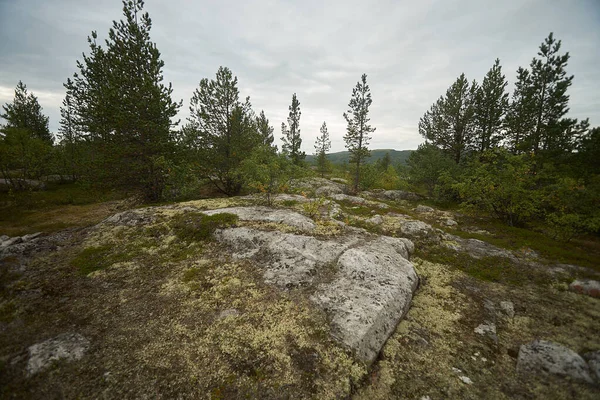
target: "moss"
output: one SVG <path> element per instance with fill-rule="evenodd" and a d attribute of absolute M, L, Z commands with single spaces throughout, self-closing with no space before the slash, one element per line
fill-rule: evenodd
<path fill-rule="evenodd" d="M 283 206 L 288 207 L 292 207 L 298 204 L 298 201 L 296 200 L 284 200 L 282 203 Z"/>
<path fill-rule="evenodd" d="M 4 323 L 8 323 L 12 321 L 17 313 L 18 309 L 16 305 L 13 301 L 4 301 L 0 302 L 0 322 Z"/>
<path fill-rule="evenodd" d="M 209 240 L 216 229 L 234 225 L 237 223 L 238 219 L 237 215 L 226 213 L 215 214 L 210 216 L 197 212 L 188 212 L 175 217 L 173 224 L 173 230 L 179 239 L 186 242 L 203 241 Z"/>
<path fill-rule="evenodd" d="M 116 263 L 121 262 L 128 261 L 132 258 L 128 254 L 124 253 L 114 252 L 113 246 L 109 245 L 103 245 L 105 246 L 89 247 L 85 248 L 76 256 L 71 260 L 71 265 L 77 268 L 82 275 L 87 275 L 95 271 L 104 269 Z"/>

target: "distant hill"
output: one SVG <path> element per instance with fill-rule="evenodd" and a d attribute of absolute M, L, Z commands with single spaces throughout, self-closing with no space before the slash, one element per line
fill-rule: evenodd
<path fill-rule="evenodd" d="M 406 164 L 407 159 L 414 150 L 405 150 L 381 149 L 377 149 L 375 150 L 371 150 L 371 157 L 367 161 L 367 163 L 373 163 L 380 159 L 384 157 L 386 153 L 389 153 L 392 161 L 393 166 L 399 163 Z M 331 153 L 327 155 L 329 161 L 335 164 L 341 164 L 349 160 L 349 151 L 340 151 L 342 152 Z M 315 162 L 315 155 L 306 155 L 306 161 L 311 164 Z"/>

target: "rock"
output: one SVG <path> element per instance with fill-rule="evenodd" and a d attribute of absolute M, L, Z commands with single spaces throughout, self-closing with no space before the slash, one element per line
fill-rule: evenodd
<path fill-rule="evenodd" d="M 490 338 L 494 343 L 498 342 L 496 327 L 495 323 L 487 322 L 482 324 L 481 324 L 474 329 L 474 332 L 480 335 Z"/>
<path fill-rule="evenodd" d="M 445 226 L 452 227 L 459 225 L 458 224 L 455 220 L 448 218 L 443 221 L 443 223 Z"/>
<path fill-rule="evenodd" d="M 236 309 L 228 309 L 221 311 L 217 317 L 217 319 L 224 319 L 230 317 L 236 317 L 240 315 L 240 312 Z"/>
<path fill-rule="evenodd" d="M 324 178 L 315 177 L 313 178 L 294 179 L 290 181 L 290 187 L 296 189 L 300 190 L 304 189 L 309 190 L 315 190 L 321 187 L 328 186 L 338 186 L 343 190 L 343 185 Z"/>
<path fill-rule="evenodd" d="M 589 372 L 588 366 L 584 359 L 576 353 L 566 347 L 556 343 L 542 340 L 536 340 L 531 343 L 520 347 L 517 363 L 517 372 L 521 374 L 531 373 L 540 374 L 550 374 L 565 377 L 569 377 L 574 380 L 592 383 L 593 381 Z"/>
<path fill-rule="evenodd" d="M 144 210 L 130 210 L 115 214 L 105 219 L 101 224 L 111 224 L 121 226 L 131 226 L 144 225 L 148 224 L 153 223 L 155 218 L 151 215 L 145 213 Z"/>
<path fill-rule="evenodd" d="M 505 315 L 510 318 L 514 318 L 515 314 L 514 305 L 511 301 L 502 301 L 501 300 L 500 305 L 501 312 Z"/>
<path fill-rule="evenodd" d="M 403 200 L 416 201 L 422 199 L 422 196 L 415 193 L 406 191 L 398 190 L 387 190 L 377 194 L 378 197 L 383 198 L 388 200 L 397 201 Z"/>
<path fill-rule="evenodd" d="M 590 296 L 596 298 L 600 298 L 600 281 L 589 280 L 576 280 L 569 285 L 569 290 L 573 292 L 582 294 Z"/>
<path fill-rule="evenodd" d="M 347 250 L 339 257 L 337 264 L 339 272 L 331 282 L 320 285 L 312 298 L 330 317 L 334 337 L 355 351 L 358 357 L 366 363 L 371 364 L 376 358 L 384 344 L 408 310 L 414 292 L 418 285 L 418 278 L 411 263 L 399 252 L 385 240 L 375 240 Z"/>
<path fill-rule="evenodd" d="M 473 383 L 473 382 L 469 377 L 465 376 L 459 376 L 459 380 L 465 384 L 470 385 L 474 384 Z"/>
<path fill-rule="evenodd" d="M 328 315 L 335 338 L 356 352 L 359 357 L 367 363 L 373 362 L 383 345 L 407 311 L 418 283 L 418 278 L 408 258 L 415 246 L 407 239 L 372 235 L 365 233 L 358 235 L 348 235 L 325 240 L 309 236 L 237 227 L 218 230 L 215 234 L 216 240 L 228 246 L 233 257 L 251 259 L 262 268 L 264 281 L 286 289 L 304 287 L 313 293 L 309 298 Z"/>
<path fill-rule="evenodd" d="M 420 238 L 427 238 L 435 236 L 435 232 L 434 228 L 430 225 L 424 222 L 416 220 L 401 221 L 401 232 L 409 237 Z"/>
<path fill-rule="evenodd" d="M 311 201 L 311 200 L 306 197 L 300 195 L 290 194 L 277 194 L 279 195 L 273 196 L 273 201 L 276 202 L 295 201 L 299 203 L 305 203 Z"/>
<path fill-rule="evenodd" d="M 329 179 L 333 182 L 345 185 L 349 182 L 346 179 L 334 177 L 334 178 Z"/>
<path fill-rule="evenodd" d="M 330 196 L 333 200 L 340 201 L 345 201 L 349 202 L 353 204 L 370 206 L 377 207 L 381 209 L 386 209 L 390 207 L 387 204 L 368 200 L 361 197 L 356 196 L 352 196 L 344 194 L 335 194 Z"/>
<path fill-rule="evenodd" d="M 12 237 L 14 238 L 10 238 L 2 242 L 1 246 L 0 244 L 0 249 L 5 249 L 13 245 L 18 244 L 23 242 L 23 241 L 21 237 Z"/>
<path fill-rule="evenodd" d="M 474 258 L 493 257 L 502 257 L 517 261 L 516 257 L 509 251 L 498 247 L 478 239 L 466 239 L 450 234 L 444 234 L 444 237 L 447 241 L 442 244 L 457 251 L 466 252 Z"/>
<path fill-rule="evenodd" d="M 21 238 L 23 242 L 27 242 L 36 238 L 43 234 L 41 233 L 43 232 L 39 232 L 35 233 L 22 236 Z"/>
<path fill-rule="evenodd" d="M 206 211 L 201 212 L 207 215 L 213 215 L 223 213 L 229 213 L 237 215 L 240 220 L 279 223 L 298 228 L 304 231 L 310 231 L 314 230 L 315 226 L 314 222 L 309 218 L 297 212 L 286 209 L 275 209 L 267 207 L 253 206 L 255 207 L 232 207 Z"/>
<path fill-rule="evenodd" d="M 315 196 L 319 197 L 323 196 L 327 197 L 332 195 L 335 194 L 341 194 L 343 193 L 343 189 L 338 185 L 325 185 L 327 186 L 322 186 L 315 190 Z"/>
<path fill-rule="evenodd" d="M 431 397 L 427 395 L 423 396 L 419 399 L 422 400 L 431 400 Z"/>
<path fill-rule="evenodd" d="M 35 190 L 46 190 L 46 184 L 42 181 L 26 179 L 11 179 L 9 180 L 1 178 L 0 181 L 0 191 L 8 191 L 16 186 L 17 188 L 22 190 L 26 189 Z"/>
<path fill-rule="evenodd" d="M 436 210 L 431 207 L 423 205 L 418 205 L 415 209 L 416 212 L 421 213 L 427 213 L 436 212 L 434 211 Z"/>
<path fill-rule="evenodd" d="M 587 362 L 592 375 L 596 380 L 596 381 L 600 383 L 600 350 L 590 352 L 583 354 L 583 357 Z"/>
<path fill-rule="evenodd" d="M 3 242 L 8 240 L 9 239 L 11 238 L 7 235 L 1 235 L 0 238 L 0 245 Z"/>
<path fill-rule="evenodd" d="M 81 359 L 89 347 L 89 341 L 81 335 L 76 333 L 64 333 L 56 337 L 37 344 L 32 345 L 28 348 L 29 356 L 26 369 L 29 377 L 47 368 L 55 361 L 63 359 L 67 361 L 72 361 Z"/>
<path fill-rule="evenodd" d="M 375 225 L 381 225 L 383 222 L 383 217 L 380 215 L 376 215 L 367 220 L 367 222 L 368 222 Z"/>

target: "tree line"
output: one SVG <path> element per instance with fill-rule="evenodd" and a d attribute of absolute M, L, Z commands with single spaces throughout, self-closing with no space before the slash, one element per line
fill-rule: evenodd
<path fill-rule="evenodd" d="M 253 110 L 249 97 L 241 97 L 236 76 L 226 67 L 219 68 L 214 79 L 203 78 L 190 98 L 189 116 L 182 126 L 174 119 L 183 104 L 172 99 L 172 85 L 163 83 L 163 62 L 159 51 L 150 38 L 152 22 L 141 0 L 123 1 L 123 20 L 114 21 L 103 46 L 94 30 L 88 38 L 89 50 L 76 64 L 77 70 L 65 83 L 66 94 L 62 104 L 58 142 L 54 149 L 48 123 L 35 96 L 27 93 L 26 86 L 19 81 L 13 103 L 4 106 L 7 123 L 2 132 L 2 172 L 8 178 L 15 169 L 22 169 L 22 177 L 38 177 L 49 165 L 74 179 L 86 179 L 108 187 L 138 191 L 146 201 L 157 201 L 164 197 L 166 187 L 178 184 L 188 173 L 209 181 L 219 191 L 228 195 L 238 195 L 251 176 L 258 180 L 257 174 L 249 171 L 255 163 L 246 160 L 262 160 L 264 165 L 279 164 L 285 169 L 302 166 L 306 154 L 301 151 L 300 104 L 297 95 L 293 94 L 287 121 L 281 124 L 281 153 L 274 144 L 273 129 L 263 110 L 258 114 Z M 368 134 L 373 131 L 366 123 L 371 100 L 365 74 L 353 92 L 348 111 L 344 116 L 348 122 L 348 131 L 345 137 L 356 165 L 355 189 L 358 189 L 360 169 L 367 155 Z M 315 153 L 320 161 L 318 169 L 323 175 L 328 169 L 325 154 L 331 148 L 325 121 L 317 140 Z M 18 154 L 16 142 L 28 141 L 30 155 Z"/>
<path fill-rule="evenodd" d="M 492 214 L 511 225 L 523 225 L 541 221 L 554 228 L 557 236 L 569 237 L 579 232 L 598 232 L 600 228 L 600 211 L 597 205 L 600 198 L 600 128 L 590 129 L 588 118 L 582 121 L 568 117 L 569 107 L 568 89 L 575 78 L 566 71 L 570 55 L 561 51 L 561 42 L 551 33 L 542 43 L 528 67 L 518 67 L 512 96 L 507 91 L 508 83 L 497 58 L 481 82 L 469 81 L 463 72 L 419 121 L 419 132 L 426 140 L 409 159 L 412 180 L 426 187 L 429 193 L 442 201 L 458 202 Z"/>

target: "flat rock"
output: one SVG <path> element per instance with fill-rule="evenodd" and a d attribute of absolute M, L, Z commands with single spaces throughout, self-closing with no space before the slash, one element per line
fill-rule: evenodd
<path fill-rule="evenodd" d="M 424 222 L 416 220 L 407 220 L 400 223 L 400 229 L 403 234 L 409 237 L 418 238 L 430 237 L 435 235 L 435 231 L 432 226 Z"/>
<path fill-rule="evenodd" d="M 26 369 L 29 377 L 49 367 L 54 362 L 59 360 L 74 361 L 82 358 L 89 347 L 89 341 L 81 335 L 76 333 L 65 333 L 43 342 L 33 345 L 28 348 L 29 357 Z"/>
<path fill-rule="evenodd" d="M 419 205 L 415 208 L 415 212 L 422 213 L 429 213 L 436 212 L 434 211 L 436 210 L 431 207 L 423 205 Z"/>
<path fill-rule="evenodd" d="M 448 219 L 443 220 L 443 224 L 446 226 L 451 227 L 457 226 L 459 224 L 456 221 L 450 218 L 446 218 Z"/>
<path fill-rule="evenodd" d="M 368 219 L 367 222 L 368 222 L 375 225 L 381 225 L 383 222 L 383 217 L 380 215 L 374 215 L 374 216 Z"/>
<path fill-rule="evenodd" d="M 233 257 L 251 259 L 262 268 L 264 281 L 284 289 L 307 288 L 314 303 L 328 315 L 335 338 L 356 352 L 358 356 L 367 363 L 373 362 L 384 344 L 408 309 L 418 282 L 418 278 L 408 257 L 414 250 L 414 244 L 408 239 L 365 234 L 359 235 L 351 234 L 327 240 L 308 236 L 240 227 L 218 230 L 215 234 L 216 240 L 228 246 Z"/>
<path fill-rule="evenodd" d="M 515 311 L 513 302 L 509 301 L 501 301 L 500 304 L 500 309 L 503 314 L 510 318 L 514 318 L 515 314 Z"/>
<path fill-rule="evenodd" d="M 576 280 L 569 285 L 569 290 L 573 292 L 582 294 L 590 296 L 596 298 L 600 298 L 600 281 L 591 280 Z"/>
<path fill-rule="evenodd" d="M 339 185 L 333 185 L 327 184 L 329 185 L 322 186 L 316 189 L 315 191 L 315 195 L 319 197 L 322 196 L 330 196 L 334 194 L 342 194 L 343 192 L 343 188 Z"/>
<path fill-rule="evenodd" d="M 466 239 L 450 234 L 445 234 L 444 237 L 447 241 L 442 243 L 447 247 L 452 248 L 453 250 L 465 252 L 477 259 L 485 257 L 499 257 L 508 258 L 512 260 L 516 260 L 516 258 L 510 251 L 503 249 L 481 240 L 477 239 Z"/>
<path fill-rule="evenodd" d="M 416 201 L 421 199 L 423 197 L 415 193 L 406 191 L 398 190 L 386 190 L 376 194 L 377 197 L 393 201 L 407 200 L 412 201 Z"/>
<path fill-rule="evenodd" d="M 331 199 L 338 201 L 346 201 L 352 203 L 352 204 L 369 206 L 376 207 L 382 209 L 386 209 L 390 207 L 387 204 L 379 202 L 368 200 L 362 197 L 348 195 L 341 193 L 343 194 L 335 194 L 330 196 Z"/>
<path fill-rule="evenodd" d="M 151 214 L 146 211 L 151 209 L 140 209 L 138 210 L 130 210 L 118 213 L 111 216 L 102 221 L 101 224 L 108 224 L 122 226 L 132 226 L 145 225 L 154 222 L 154 218 Z"/>
<path fill-rule="evenodd" d="M 520 347 L 517 362 L 517 372 L 521 374 L 529 373 L 540 374 L 548 374 L 565 377 L 578 381 L 593 383 L 588 366 L 584 359 L 572 350 L 560 344 L 542 340 L 536 340 L 531 343 Z"/>
<path fill-rule="evenodd" d="M 207 215 L 213 215 L 223 213 L 229 213 L 237 215 L 240 220 L 279 223 L 298 228 L 304 231 L 310 231 L 314 230 L 315 226 L 314 222 L 309 218 L 295 211 L 284 209 L 276 209 L 265 207 L 256 206 L 254 207 L 232 207 L 206 211 L 201 212 Z"/>

